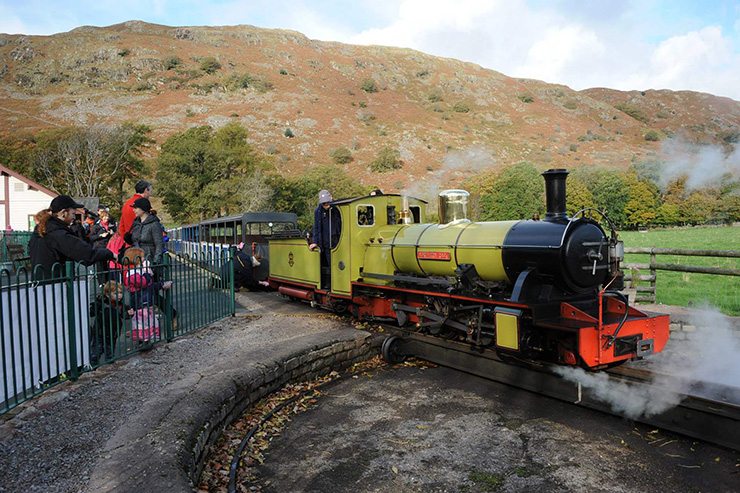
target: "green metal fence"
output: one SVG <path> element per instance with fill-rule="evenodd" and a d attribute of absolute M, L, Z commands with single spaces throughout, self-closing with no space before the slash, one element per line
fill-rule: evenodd
<path fill-rule="evenodd" d="M 81 373 L 150 348 L 154 345 L 188 333 L 234 313 L 235 309 L 232 252 L 226 251 L 221 255 L 178 257 L 165 255 L 161 265 L 134 264 L 110 270 L 103 266 L 87 267 L 69 262 L 65 265 L 55 265 L 51 273 L 44 274 L 38 269 L 31 273 L 25 268 L 0 270 L 0 367 L 3 371 L 0 386 L 0 414 L 5 413 L 25 400 L 66 379 L 76 379 Z"/>

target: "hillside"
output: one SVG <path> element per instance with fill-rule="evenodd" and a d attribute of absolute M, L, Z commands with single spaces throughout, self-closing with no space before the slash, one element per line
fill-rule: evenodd
<path fill-rule="evenodd" d="M 678 134 L 695 143 L 735 143 L 740 129 L 740 102 L 703 93 L 656 90 L 629 93 L 605 89 L 574 91 L 565 86 L 512 78 L 476 65 L 399 48 L 357 46 L 311 40 L 297 32 L 241 26 L 227 27 L 169 27 L 134 21 L 102 28 L 84 27 L 51 36 L 0 35 L 0 134 L 16 137 L 54 126 L 137 121 L 150 125 L 158 145 L 173 133 L 195 125 L 219 126 L 234 119 L 248 127 L 252 144 L 274 157 L 280 171 L 287 174 L 332 161 L 328 153 L 342 145 L 352 150 L 353 161 L 343 166 L 364 182 L 399 191 L 411 184 L 456 186 L 474 170 L 528 160 L 539 166 L 572 166 L 595 164 L 623 168 L 660 150 L 660 142 L 644 140 L 646 132 L 654 128 L 661 138 Z M 399 149 L 404 166 L 401 170 L 376 175 L 367 166 L 385 146 Z M 203 62 L 214 56 L 221 68 Z M 284 136 L 288 127 L 295 137 Z"/>

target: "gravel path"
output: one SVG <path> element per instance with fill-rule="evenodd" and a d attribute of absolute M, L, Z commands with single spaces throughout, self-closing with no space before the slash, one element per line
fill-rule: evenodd
<path fill-rule="evenodd" d="M 240 295 L 238 301 L 247 309 L 233 318 L 229 318 L 168 344 L 163 344 L 150 351 L 85 374 L 76 382 L 65 383 L 24 404 L 21 412 L 0 426 L 0 492 L 84 492 L 91 473 L 107 442 L 132 416 L 136 416 L 149 400 L 177 387 L 179 382 L 242 365 L 255 364 L 290 339 L 346 328 L 346 324 L 338 319 L 292 305 L 282 309 L 272 294 Z M 285 313 L 274 313 L 276 306 Z"/>

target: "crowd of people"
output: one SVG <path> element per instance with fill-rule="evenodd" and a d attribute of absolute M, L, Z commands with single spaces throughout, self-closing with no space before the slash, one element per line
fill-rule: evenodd
<path fill-rule="evenodd" d="M 166 233 L 149 199 L 153 192 L 152 184 L 144 179 L 135 184 L 135 193 L 123 205 L 119 224 L 113 219 L 108 208 L 100 204 L 96 213 L 87 209 L 68 195 L 61 195 L 54 198 L 48 207 L 35 216 L 36 225 L 29 243 L 29 251 L 34 281 L 43 282 L 57 280 L 63 276 L 66 262 L 70 261 L 96 267 L 96 278 L 100 284 L 97 294 L 90 304 L 89 314 L 92 319 L 90 330 L 91 364 L 96 365 L 102 357 L 109 360 L 114 357 L 117 340 L 126 326 L 126 320 L 131 319 L 131 338 L 135 343 L 148 344 L 159 338 L 159 317 L 164 305 L 159 292 L 171 289 L 172 281 L 161 281 L 161 265 L 165 249 Z M 129 293 L 127 305 L 124 297 L 125 290 Z"/>

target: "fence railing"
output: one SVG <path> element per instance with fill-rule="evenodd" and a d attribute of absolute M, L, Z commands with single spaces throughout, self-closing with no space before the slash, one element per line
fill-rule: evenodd
<path fill-rule="evenodd" d="M 223 254 L 186 257 L 164 256 L 162 265 L 133 266 L 110 270 L 73 264 L 55 265 L 51 273 L 31 272 L 24 268 L 0 271 L 0 367 L 3 371 L 0 386 L 0 414 L 6 412 L 25 400 L 66 379 L 76 379 L 81 373 L 150 348 L 154 345 L 188 333 L 234 313 L 235 307 L 232 254 L 227 250 Z"/>
<path fill-rule="evenodd" d="M 740 276 L 740 269 L 723 267 L 716 267 L 693 265 L 687 265 L 671 263 L 661 263 L 657 261 L 658 255 L 671 256 L 677 256 L 719 258 L 740 258 L 740 251 L 734 250 L 698 250 L 663 248 L 635 247 L 625 248 L 625 254 L 649 254 L 649 263 L 624 263 L 623 267 L 625 271 L 625 280 L 633 286 L 636 291 L 636 302 L 656 302 L 657 271 L 665 271 L 719 275 L 726 276 Z M 648 282 L 648 285 L 641 285 L 640 282 Z M 649 274 L 641 273 L 649 270 Z"/>

